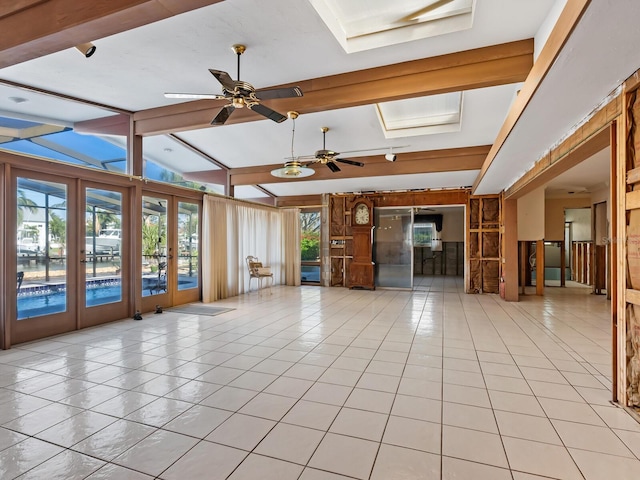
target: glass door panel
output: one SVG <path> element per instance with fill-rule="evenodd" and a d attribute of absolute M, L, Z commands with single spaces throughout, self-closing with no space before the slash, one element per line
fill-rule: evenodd
<path fill-rule="evenodd" d="M 201 300 L 200 275 L 200 221 L 201 203 L 184 198 L 174 197 L 170 217 L 174 220 L 170 222 L 169 237 L 170 246 L 169 251 L 169 265 L 175 265 L 169 273 L 169 281 L 172 292 L 171 300 L 173 305 L 178 305 Z M 178 252 L 174 257 L 171 252 Z"/>
<path fill-rule="evenodd" d="M 412 236 L 413 213 L 411 209 L 405 208 L 376 208 L 374 212 L 376 228 L 374 230 L 374 260 L 376 267 L 376 286 L 394 288 L 412 288 L 413 282 L 413 259 Z"/>
<path fill-rule="evenodd" d="M 90 326 L 126 317 L 129 311 L 129 255 L 123 239 L 128 239 L 128 199 L 126 190 L 85 182 L 81 199 L 83 219 L 79 262 L 82 267 L 80 274 L 82 287 L 78 300 L 80 327 Z"/>
<path fill-rule="evenodd" d="M 199 288 L 199 236 L 198 232 L 199 204 L 190 203 L 179 201 L 177 211 L 178 242 L 177 287 L 178 291 L 193 289 Z"/>
<path fill-rule="evenodd" d="M 76 304 L 75 300 L 77 265 L 74 255 L 77 243 L 74 233 L 77 223 L 74 216 L 76 202 L 74 183 L 65 178 L 15 170 L 11 183 L 15 197 L 15 209 L 9 214 L 10 224 L 14 225 L 12 239 L 7 242 L 15 253 L 7 262 L 8 269 L 16 279 L 16 283 L 8 286 L 8 303 L 11 313 L 11 344 L 19 343 L 71 330 L 76 327 Z"/>
<path fill-rule="evenodd" d="M 168 199 L 154 196 L 144 195 L 142 203 L 142 297 L 162 295 L 169 293 L 168 274 L 169 262 L 167 247 L 168 217 Z"/>
<path fill-rule="evenodd" d="M 122 253 L 121 237 L 122 215 L 122 193 L 88 187 L 85 191 L 85 223 L 86 227 L 85 246 L 85 306 L 89 307 L 122 301 L 121 263 Z"/>
<path fill-rule="evenodd" d="M 66 292 L 67 266 L 66 248 L 67 238 L 66 226 L 67 208 L 67 188 L 65 184 L 41 181 L 23 177 L 18 177 L 17 182 L 16 240 L 17 274 L 17 320 L 19 321 L 39 316 L 65 312 L 68 308 L 68 300 Z"/>
<path fill-rule="evenodd" d="M 321 265 L 320 254 L 321 250 L 320 246 L 321 232 L 321 211 L 319 210 L 303 210 L 300 214 L 301 243 L 300 247 L 301 255 L 301 283 L 308 283 L 319 284 L 321 280 Z"/>

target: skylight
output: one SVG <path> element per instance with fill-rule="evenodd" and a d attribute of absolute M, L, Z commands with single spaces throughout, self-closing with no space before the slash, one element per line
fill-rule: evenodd
<path fill-rule="evenodd" d="M 422 135 L 445 133 L 460 131 L 461 127 L 462 99 L 462 92 L 454 92 L 376 104 L 377 113 L 386 138 L 393 138 Z"/>
<path fill-rule="evenodd" d="M 470 29 L 472 25 L 473 0 L 408 0 L 401 2 L 391 2 L 387 0 L 352 0 L 348 1 L 332 0 L 310 0 L 312 5 L 346 52 L 351 53 L 450 33 Z"/>

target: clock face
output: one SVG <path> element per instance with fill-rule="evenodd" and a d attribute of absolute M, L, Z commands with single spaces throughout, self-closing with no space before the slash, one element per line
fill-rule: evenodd
<path fill-rule="evenodd" d="M 363 204 L 357 206 L 355 213 L 355 223 L 361 225 L 369 223 L 370 217 L 369 210 L 367 206 Z"/>

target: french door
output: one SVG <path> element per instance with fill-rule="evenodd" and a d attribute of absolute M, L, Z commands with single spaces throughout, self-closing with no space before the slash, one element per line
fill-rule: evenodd
<path fill-rule="evenodd" d="M 8 276 L 17 280 L 8 284 L 7 299 L 10 315 L 8 320 L 10 344 L 15 344 L 125 317 L 130 303 L 129 270 L 129 255 L 127 245 L 121 241 L 128 236 L 128 190 L 48 174 L 14 169 L 10 179 L 16 207 L 10 210 L 7 215 L 10 235 L 7 241 L 8 250 L 15 252 L 7 258 Z M 110 246 L 104 237 L 109 229 L 118 233 L 118 239 L 110 239 Z"/>
<path fill-rule="evenodd" d="M 129 193 L 127 189 L 87 182 L 81 182 L 80 203 L 83 207 L 84 217 L 81 227 L 78 264 L 80 281 L 77 298 L 79 327 L 81 328 L 128 317 L 131 292 L 130 257 L 129 243 L 131 238 L 129 212 Z"/>
<path fill-rule="evenodd" d="M 154 192 L 143 192 L 142 205 L 142 266 L 140 279 L 142 294 L 142 312 L 151 311 L 158 307 L 164 308 L 200 300 L 200 277 L 199 222 L 201 204 L 193 200 L 170 195 L 165 195 Z"/>

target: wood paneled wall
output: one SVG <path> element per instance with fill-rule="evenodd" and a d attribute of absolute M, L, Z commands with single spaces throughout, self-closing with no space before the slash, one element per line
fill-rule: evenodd
<path fill-rule="evenodd" d="M 500 276 L 501 244 L 502 201 L 500 195 L 475 196 L 471 197 L 468 189 L 391 193 L 371 193 L 365 195 L 373 200 L 375 207 L 387 207 L 391 206 L 404 207 L 435 205 L 467 205 L 465 269 L 468 275 L 465 281 L 467 293 L 498 293 Z M 351 233 L 351 215 L 349 209 L 359 195 L 353 194 L 336 194 L 329 197 L 329 229 L 331 277 L 330 285 L 348 287 L 349 266 L 353 253 L 353 245 Z"/>

